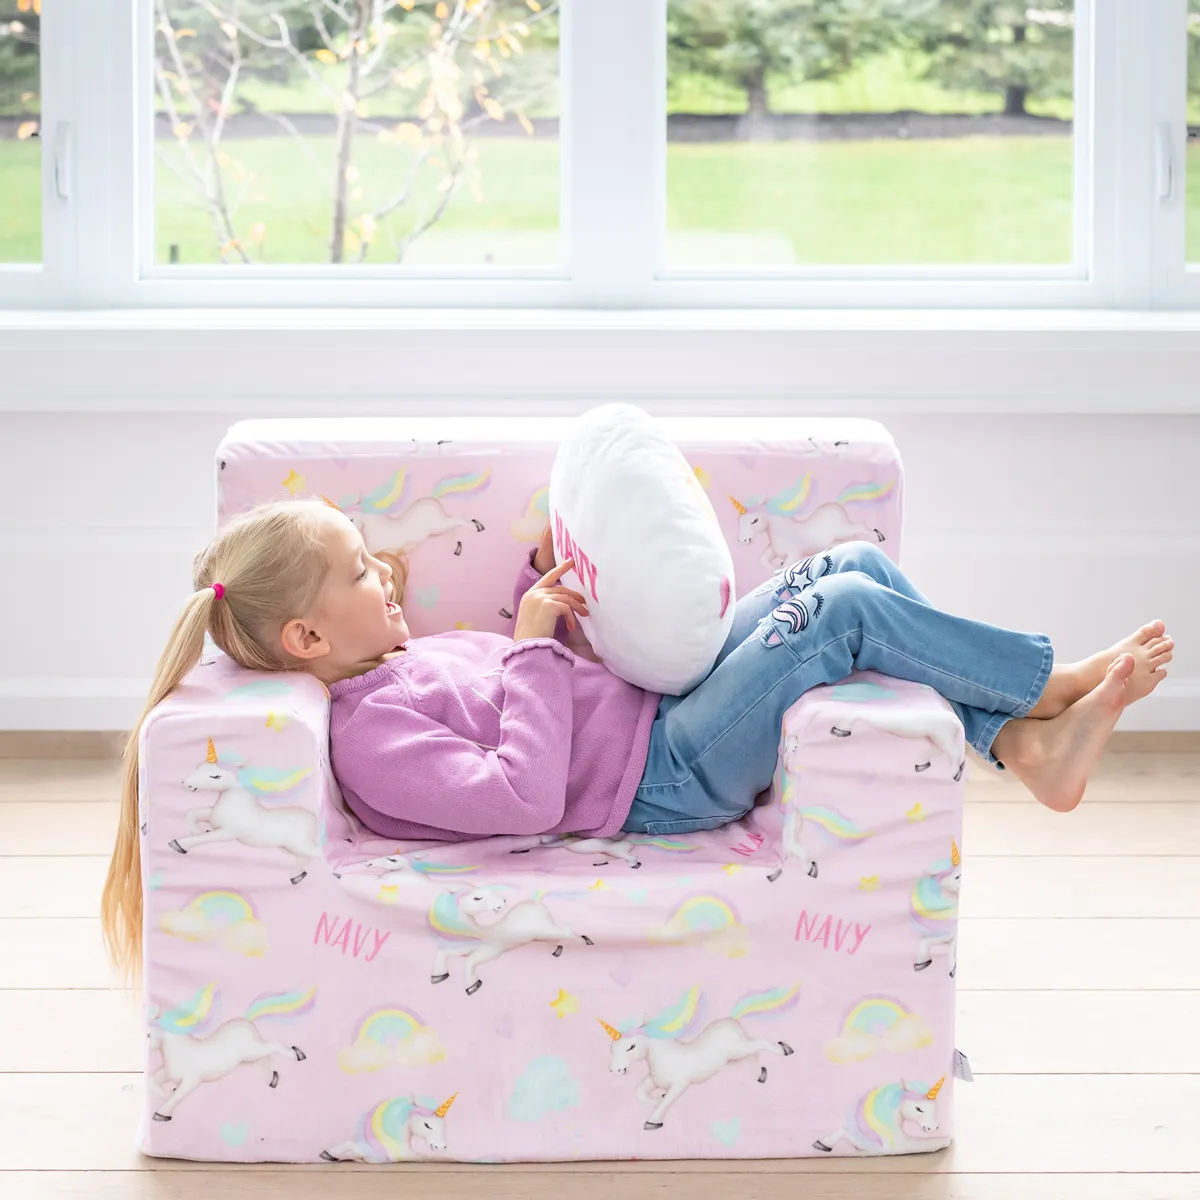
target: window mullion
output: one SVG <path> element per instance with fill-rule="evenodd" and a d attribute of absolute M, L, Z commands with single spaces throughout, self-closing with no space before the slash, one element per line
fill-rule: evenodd
<path fill-rule="evenodd" d="M 564 119 L 562 209 L 569 268 L 577 304 L 624 306 L 640 301 L 652 280 L 658 255 L 663 199 L 659 173 L 665 148 L 664 33 L 666 0 L 571 0 L 564 6 L 562 59 Z"/>

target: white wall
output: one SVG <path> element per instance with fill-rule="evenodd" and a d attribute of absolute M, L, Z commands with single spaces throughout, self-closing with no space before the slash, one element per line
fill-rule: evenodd
<path fill-rule="evenodd" d="M 48 402 L 35 371 L 6 371 L 0 397 L 0 729 L 122 729 L 135 715 L 172 618 L 190 586 L 190 560 L 210 532 L 215 504 L 211 454 L 227 425 L 243 417 L 283 411 L 328 415 L 437 410 L 468 412 L 505 404 L 510 411 L 571 411 L 595 396 L 504 398 L 537 391 L 516 375 L 493 380 L 494 396 L 383 399 L 311 390 L 293 405 L 267 387 L 260 396 L 234 395 L 223 411 L 217 396 L 196 390 L 205 364 L 189 364 L 152 412 L 134 360 L 80 359 L 73 402 L 61 387 Z M 1049 633 L 1064 661 L 1095 651 L 1151 617 L 1164 617 L 1180 643 L 1173 673 L 1157 694 L 1125 715 L 1124 729 L 1200 729 L 1200 535 L 1196 489 L 1200 415 L 1066 412 L 1037 415 L 993 399 L 991 411 L 922 411 L 911 381 L 898 380 L 897 395 L 874 403 L 849 400 L 819 402 L 797 384 L 797 399 L 785 395 L 792 366 L 781 360 L 772 396 L 697 395 L 696 411 L 848 413 L 882 420 L 896 437 L 907 468 L 905 568 L 936 604 L 978 619 Z M 676 393 L 669 404 L 676 413 L 689 407 Z"/>

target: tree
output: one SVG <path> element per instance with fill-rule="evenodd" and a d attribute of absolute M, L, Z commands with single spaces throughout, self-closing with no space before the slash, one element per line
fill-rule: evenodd
<path fill-rule="evenodd" d="M 895 41 L 897 22 L 918 0 L 772 0 L 671 0 L 668 10 L 668 49 L 672 70 L 707 75 L 746 90 L 751 125 L 768 115 L 767 74 L 785 75 L 795 80 L 825 80 L 844 74 L 857 60 L 880 51 Z"/>
<path fill-rule="evenodd" d="M 1074 31 L 1074 0 L 1039 0 L 1037 9 L 1012 0 L 937 0 L 917 7 L 907 24 L 907 31 L 932 58 L 926 75 L 948 88 L 994 92 L 1003 96 L 1003 113 L 1012 116 L 1024 115 L 1030 96 L 1046 99 L 1073 94 Z"/>
<path fill-rule="evenodd" d="M 17 135 L 21 141 L 38 133 L 38 100 L 40 89 L 40 20 L 41 0 L 0 0 L 0 113 L 18 116 Z"/>
<path fill-rule="evenodd" d="M 156 34 L 155 76 L 161 108 L 173 131 L 178 152 L 163 159 L 189 182 L 212 218 L 221 259 L 249 262 L 265 231 L 259 226 L 242 235 L 237 210 L 254 179 L 221 148 L 227 121 L 240 107 L 239 86 L 249 78 L 305 79 L 322 95 L 335 118 L 329 262 L 366 260 L 389 216 L 414 202 L 418 178 L 429 171 L 438 175 L 433 201 L 397 242 L 395 260 L 401 262 L 409 246 L 440 219 L 463 184 L 482 202 L 478 154 L 466 139 L 470 130 L 487 120 L 502 120 L 512 111 L 530 136 L 534 130 L 523 109 L 556 83 L 558 76 L 518 78 L 509 66 L 557 12 L 557 0 L 262 0 L 155 0 Z M 356 140 L 369 135 L 394 148 L 400 185 L 383 205 L 367 206 L 354 158 Z M 365 104 L 386 92 L 398 96 L 417 119 L 385 124 L 365 119 Z M 315 164 L 317 157 L 286 114 L 265 113 L 305 146 Z"/>

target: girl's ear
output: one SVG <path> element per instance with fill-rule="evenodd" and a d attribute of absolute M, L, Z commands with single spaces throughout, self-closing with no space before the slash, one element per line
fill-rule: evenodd
<path fill-rule="evenodd" d="M 296 618 L 286 623 L 281 632 L 280 639 L 283 650 L 289 655 L 298 659 L 311 661 L 327 655 L 330 651 L 330 643 L 302 620 Z"/>

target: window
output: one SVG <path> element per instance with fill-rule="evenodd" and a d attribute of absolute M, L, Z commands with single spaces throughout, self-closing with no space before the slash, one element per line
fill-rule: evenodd
<path fill-rule="evenodd" d="M 1197 0 L 523 0 L 0 0 L 0 308 L 340 307 L 656 309 L 1109 308 L 1200 307 L 1200 136 L 1200 23 Z"/>
<path fill-rule="evenodd" d="M 42 257 L 41 198 L 40 38 L 41 0 L 0 0 L 0 263 L 39 263 Z"/>
<path fill-rule="evenodd" d="M 668 262 L 680 266 L 778 267 L 808 264 L 1064 264 L 1074 259 L 1072 106 L 1074 73 L 1074 14 L 1072 0 L 1045 0 L 1037 7 L 986 0 L 806 0 L 668 0 Z"/>
<path fill-rule="evenodd" d="M 559 263 L 558 38 L 557 4 L 538 0 L 374 0 L 154 0 L 155 264 L 468 264 L 476 266 Z"/>
<path fill-rule="evenodd" d="M 1187 258 L 1189 262 L 1200 262 L 1200 0 L 1189 0 L 1187 24 L 1187 97 L 1186 126 L 1187 130 L 1186 197 L 1186 236 Z"/>

